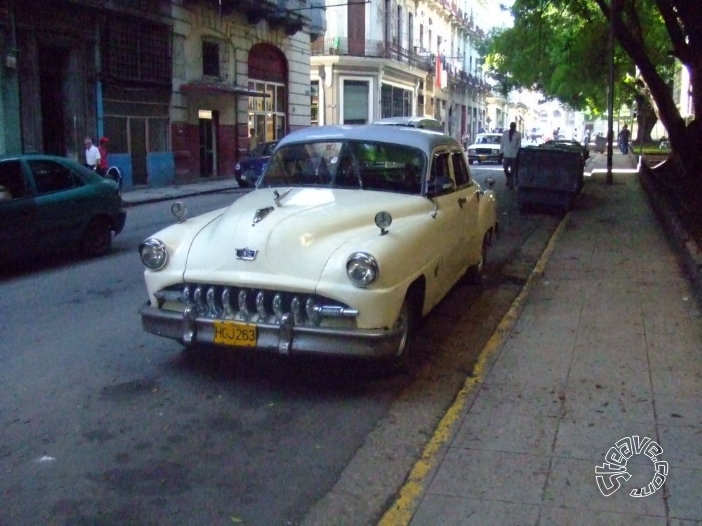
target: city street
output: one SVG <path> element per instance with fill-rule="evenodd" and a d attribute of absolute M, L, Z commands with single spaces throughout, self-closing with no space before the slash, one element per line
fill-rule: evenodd
<path fill-rule="evenodd" d="M 169 201 L 130 207 L 125 228 L 107 257 L 87 261 L 69 257 L 38 261 L 0 273 L 0 317 L 4 336 L 0 342 L 0 382 L 5 393 L 0 404 L 0 524 L 9 526 L 31 524 L 95 524 L 108 525 L 207 524 L 292 525 L 302 523 L 320 499 L 330 494 L 343 472 L 368 486 L 368 500 L 348 503 L 341 494 L 334 497 L 360 525 L 377 519 L 399 487 L 490 335 L 518 293 L 560 219 L 557 215 L 519 213 L 515 193 L 508 191 L 499 165 L 473 165 L 470 170 L 479 182 L 492 175 L 497 181 L 501 233 L 488 254 L 487 276 L 481 286 L 458 285 L 426 321 L 418 337 L 425 354 L 410 374 L 391 375 L 369 364 L 341 360 L 297 359 L 210 350 L 187 358 L 178 343 L 143 333 L 137 311 L 146 298 L 137 246 L 145 237 L 172 222 Z M 185 199 L 190 216 L 226 205 L 242 193 L 237 189 Z"/>

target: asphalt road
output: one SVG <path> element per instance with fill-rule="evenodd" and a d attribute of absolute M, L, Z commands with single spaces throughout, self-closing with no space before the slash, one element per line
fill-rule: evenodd
<path fill-rule="evenodd" d="M 498 166 L 472 165 L 474 178 L 496 177 L 502 233 L 489 253 L 488 274 L 482 286 L 459 285 L 427 319 L 420 333 L 424 357 L 410 373 L 391 376 L 376 367 L 352 361 L 309 359 L 290 360 L 247 353 L 207 351 L 188 359 L 177 344 L 142 332 L 137 310 L 146 299 L 136 247 L 143 238 L 171 222 L 168 202 L 131 207 L 125 231 L 116 238 L 112 255 L 91 261 L 64 257 L 33 262 L 0 273 L 0 381 L 3 393 L 0 407 L 0 525 L 4 526 L 43 524 L 99 525 L 224 524 L 274 525 L 317 524 L 372 524 L 388 505 L 497 324 L 513 300 L 558 223 L 558 217 L 541 214 L 519 215 L 514 194 L 504 190 L 504 178 Z M 238 192 L 187 198 L 190 215 L 227 205 Z"/>

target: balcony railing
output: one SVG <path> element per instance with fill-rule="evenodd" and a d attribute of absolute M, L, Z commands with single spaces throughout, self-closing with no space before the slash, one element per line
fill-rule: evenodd
<path fill-rule="evenodd" d="M 411 52 L 405 48 L 401 48 L 391 44 L 386 45 L 382 40 L 366 40 L 360 48 L 349 44 L 348 38 L 336 37 L 324 37 L 311 43 L 311 52 L 312 56 L 332 55 L 379 58 L 388 59 L 400 63 L 431 73 L 435 72 L 435 55 L 426 53 Z M 463 70 L 448 68 L 448 80 L 450 84 L 459 89 L 487 94 L 491 89 L 490 85 L 475 76 L 470 74 Z"/>
<path fill-rule="evenodd" d="M 435 66 L 432 55 L 416 53 L 390 43 L 386 44 L 381 40 L 366 40 L 363 44 L 363 48 L 352 45 L 350 47 L 348 38 L 343 37 L 327 37 L 319 39 L 311 44 L 311 55 L 331 55 L 358 56 L 389 59 L 428 72 L 433 71 Z"/>

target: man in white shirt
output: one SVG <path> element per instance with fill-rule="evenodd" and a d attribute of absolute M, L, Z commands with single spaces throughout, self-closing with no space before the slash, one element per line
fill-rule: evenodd
<path fill-rule="evenodd" d="M 86 137 L 84 141 L 85 148 L 86 166 L 91 169 L 95 169 L 99 164 L 101 156 L 98 148 L 92 143 L 92 139 L 90 137 Z"/>
<path fill-rule="evenodd" d="M 517 158 L 519 150 L 521 146 L 521 136 L 520 132 L 516 131 L 516 123 L 511 121 L 509 129 L 503 133 L 500 146 L 500 152 L 503 157 L 503 167 L 506 178 L 507 188 L 511 189 L 514 188 L 516 182 L 515 178 L 516 176 Z"/>

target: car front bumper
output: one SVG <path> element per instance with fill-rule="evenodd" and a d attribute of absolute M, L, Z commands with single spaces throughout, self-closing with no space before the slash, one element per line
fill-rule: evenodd
<path fill-rule="evenodd" d="M 292 322 L 292 318 L 285 318 L 278 324 L 256 324 L 257 332 L 257 342 L 253 349 L 286 355 L 305 354 L 373 358 L 393 357 L 398 351 L 402 335 L 401 329 L 345 329 L 325 327 L 297 326 Z M 144 331 L 179 341 L 186 345 L 197 343 L 215 345 L 215 322 L 220 320 L 198 316 L 190 309 L 175 311 L 156 308 L 147 303 L 140 309 Z"/>
<path fill-rule="evenodd" d="M 494 161 L 495 162 L 500 162 L 501 156 L 499 152 L 496 153 L 474 153 L 476 154 L 469 153 L 468 155 L 469 161 L 486 162 Z"/>

